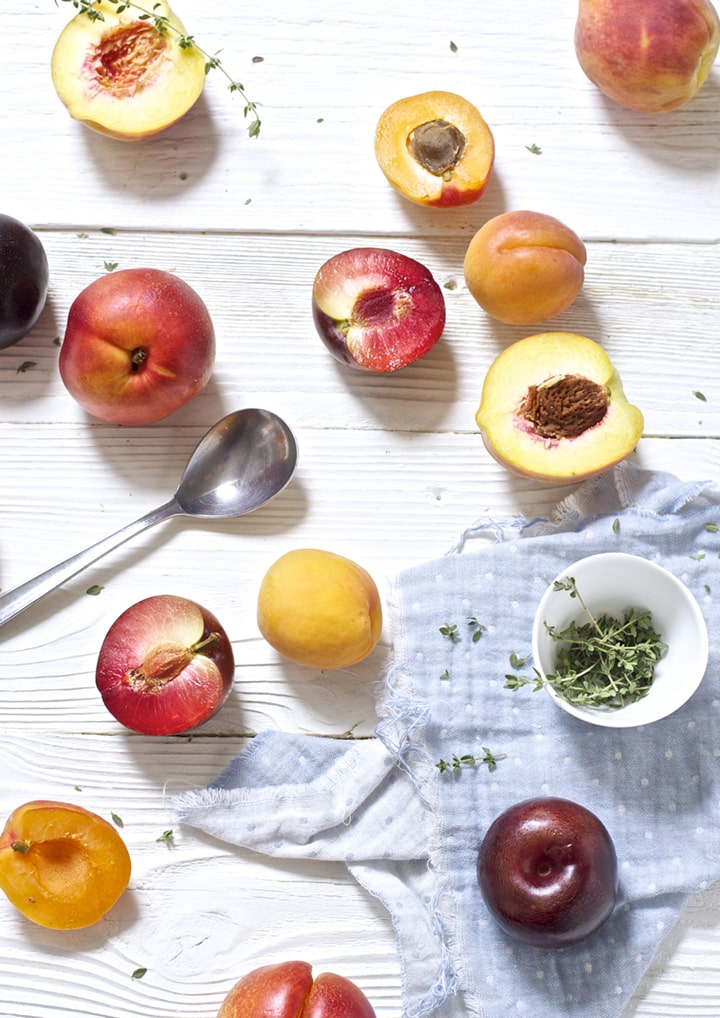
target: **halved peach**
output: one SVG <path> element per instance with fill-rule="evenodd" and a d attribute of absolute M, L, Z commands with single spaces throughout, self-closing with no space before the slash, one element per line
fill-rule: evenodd
<path fill-rule="evenodd" d="M 123 840 L 114 826 L 99 816 L 80 806 L 49 800 L 35 800 L 16 808 L 10 815 L 0 838 L 0 887 L 14 906 L 25 916 L 39 925 L 54 929 L 78 929 L 95 923 L 112 907 L 128 885 L 131 871 L 130 856 Z"/>
<path fill-rule="evenodd" d="M 153 0 L 151 19 L 132 6 L 114 5 L 106 0 L 98 0 L 92 5 L 93 17 L 82 11 L 67 24 L 56 42 L 51 61 L 51 77 L 58 95 L 72 117 L 101 133 L 126 141 L 139 141 L 167 129 L 190 109 L 203 91 L 206 78 L 205 56 L 194 45 L 180 45 L 180 40 L 188 37 L 183 25 L 164 0 Z"/>
<path fill-rule="evenodd" d="M 595 475 L 624 459 L 635 447 L 642 434 L 644 423 L 642 413 L 626 399 L 620 379 L 603 347 L 586 337 L 568 332 L 550 332 L 527 337 L 509 346 L 495 359 L 486 375 L 476 419 L 486 447 L 492 456 L 515 473 L 548 482 L 579 481 Z"/>
<path fill-rule="evenodd" d="M 392 186 L 405 197 L 420 205 L 445 208 L 470 204 L 478 200 L 488 185 L 494 161 L 494 139 L 489 127 L 475 106 L 455 93 L 436 90 L 398 100 L 385 110 L 378 121 L 375 134 L 375 155 L 381 169 Z"/>

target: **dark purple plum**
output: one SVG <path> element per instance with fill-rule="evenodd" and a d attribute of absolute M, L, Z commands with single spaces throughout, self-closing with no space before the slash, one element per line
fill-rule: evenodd
<path fill-rule="evenodd" d="M 0 348 L 8 347 L 23 338 L 35 325 L 45 305 L 49 278 L 49 271 L 46 253 L 37 235 L 27 226 L 8 215 L 0 214 Z"/>
<path fill-rule="evenodd" d="M 517 940 L 542 948 L 558 948 L 576 943 L 594 933 L 609 917 L 615 905 L 617 884 L 617 859 L 614 844 L 607 829 L 597 816 L 585 807 L 570 800 L 549 796 L 530 799 L 513 805 L 494 820 L 483 838 L 478 855 L 477 872 L 480 889 L 489 911 L 502 930 Z"/>

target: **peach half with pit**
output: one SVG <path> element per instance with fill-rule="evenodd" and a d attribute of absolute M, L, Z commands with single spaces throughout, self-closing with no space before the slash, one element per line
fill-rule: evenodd
<path fill-rule="evenodd" d="M 151 17 L 135 6 L 98 0 L 90 6 L 92 17 L 84 9 L 66 25 L 56 42 L 51 59 L 51 77 L 58 96 L 72 117 L 95 131 L 125 141 L 139 141 L 164 131 L 186 114 L 202 93 L 206 78 L 206 59 L 196 46 L 180 43 L 190 38 L 181 22 L 164 0 L 154 0 Z"/>
<path fill-rule="evenodd" d="M 442 290 L 428 269 L 415 259 L 388 249 L 363 247 L 346 250 L 330 258 L 317 272 L 312 289 L 312 307 L 314 323 L 319 336 L 336 359 L 356 369 L 388 373 L 407 366 L 426 354 L 439 339 L 445 326 L 446 310 Z"/>
<path fill-rule="evenodd" d="M 496 357 L 485 377 L 480 404 L 476 417 L 487 450 L 496 460 L 517 474 L 548 482 L 580 481 L 595 475 L 619 462 L 633 451 L 642 434 L 644 423 L 641 411 L 626 399 L 619 376 L 604 349 L 590 338 L 569 332 L 549 332 L 527 337 L 512 344 Z"/>
<path fill-rule="evenodd" d="M 720 20 L 714 6 L 707 0 L 580 0 L 574 38 L 575 50 L 580 66 L 588 78 L 609 98 L 624 107 L 646 113 L 660 113 L 678 108 L 693 98 L 707 79 L 720 47 Z"/>
<path fill-rule="evenodd" d="M 586 248 L 578 235 L 553 216 L 526 210 L 516 210 L 499 215 L 487 221 L 472 238 L 464 258 L 465 281 L 472 296 L 490 316 L 502 322 L 517 325 L 531 325 L 553 317 L 566 310 L 575 299 L 583 285 Z"/>
<path fill-rule="evenodd" d="M 422 206 L 442 208 L 450 208 L 474 203 L 482 196 L 490 179 L 494 161 L 495 148 L 492 132 L 477 108 L 463 97 L 449 91 L 435 90 L 404 98 L 393 103 L 381 114 L 375 131 L 375 153 L 378 164 L 388 181 L 401 195 Z"/>

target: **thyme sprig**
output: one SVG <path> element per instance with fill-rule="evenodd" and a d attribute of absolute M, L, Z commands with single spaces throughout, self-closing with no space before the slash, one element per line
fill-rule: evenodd
<path fill-rule="evenodd" d="M 181 49 L 196 49 L 205 59 L 205 72 L 206 76 L 211 70 L 217 70 L 227 79 L 229 91 L 240 95 L 244 102 L 243 115 L 251 118 L 248 128 L 248 134 L 252 139 L 260 135 L 261 121 L 258 111 L 259 104 L 249 99 L 242 84 L 231 76 L 222 63 L 217 53 L 211 54 L 200 46 L 192 35 L 186 34 L 172 24 L 168 16 L 157 13 L 161 3 L 153 3 L 152 7 L 148 8 L 132 0 L 104 0 L 114 7 L 117 15 L 129 9 L 138 12 L 138 20 L 151 22 L 156 31 L 165 37 L 172 33 L 176 38 L 177 43 Z M 97 5 L 97 0 L 55 0 L 56 5 L 60 2 L 70 2 L 73 7 L 92 21 L 105 21 L 104 15 Z"/>
<path fill-rule="evenodd" d="M 648 694 L 654 678 L 655 666 L 668 647 L 655 630 L 650 610 L 628 608 L 620 619 L 607 614 L 595 617 L 584 601 L 573 578 L 554 581 L 553 590 L 567 592 L 580 603 L 588 619 L 585 623 L 572 622 L 561 631 L 545 622 L 546 630 L 551 638 L 561 644 L 558 650 L 555 672 L 547 676 L 547 681 L 559 695 L 572 704 L 580 706 L 618 708 L 641 699 Z"/>
<path fill-rule="evenodd" d="M 482 746 L 483 756 L 476 756 L 472 754 L 464 754 L 460 756 L 453 754 L 451 760 L 447 761 L 443 759 L 439 760 L 435 765 L 441 773 L 449 770 L 455 772 L 459 771 L 462 766 L 486 765 L 489 771 L 494 771 L 497 766 L 497 762 L 505 757 L 507 754 L 494 754 L 488 747 Z"/>

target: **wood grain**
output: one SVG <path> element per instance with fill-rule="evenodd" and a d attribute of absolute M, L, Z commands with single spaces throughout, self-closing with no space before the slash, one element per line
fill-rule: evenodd
<path fill-rule="evenodd" d="M 0 898 L 0 1018 L 213 1017 L 232 982 L 254 966 L 294 955 L 353 978 L 371 998 L 379 1018 L 401 1014 L 401 974 L 387 912 L 336 864 L 271 861 L 181 829 L 158 841 L 172 823 L 168 796 L 210 782 L 257 733 L 270 728 L 335 737 L 372 738 L 380 683 L 393 654 L 393 580 L 402 569 L 447 553 L 469 525 L 482 516 L 549 515 L 573 485 L 543 485 L 507 474 L 486 452 L 474 420 L 486 371 L 498 352 L 529 331 L 491 322 L 463 285 L 462 262 L 469 238 L 488 217 L 515 207 L 556 214 L 587 241 L 588 261 L 584 290 L 568 312 L 532 331 L 575 330 L 603 343 L 646 423 L 634 458 L 687 479 L 720 473 L 720 80 L 716 68 L 697 99 L 672 115 L 647 118 L 607 103 L 581 73 L 572 48 L 574 6 L 560 1 L 490 5 L 451 0 L 439 18 L 419 16 L 417 4 L 359 0 L 349 9 L 272 0 L 259 7 L 213 0 L 178 0 L 177 11 L 202 46 L 215 53 L 261 105 L 262 137 L 248 139 L 240 101 L 214 72 L 198 105 L 169 132 L 141 145 L 124 145 L 94 134 L 68 117 L 51 86 L 48 61 L 58 34 L 74 11 L 69 3 L 37 0 L 1 12 L 4 60 L 0 83 L 0 117 L 7 154 L 0 162 L 2 210 L 36 227 L 52 266 L 49 302 L 34 332 L 0 354 L 0 588 L 6 590 L 141 516 L 170 497 L 196 441 L 219 417 L 240 405 L 262 406 L 282 414 L 297 435 L 301 459 L 294 484 L 261 512 L 243 519 L 201 523 L 179 518 L 135 538 L 4 627 L 0 636 L 0 804 L 2 816 L 31 797 L 60 797 L 121 818 L 134 867 L 130 890 L 106 919 L 89 930 L 65 934 L 34 927 Z M 199 292 L 211 311 L 219 343 L 215 374 L 205 393 L 170 418 L 150 428 L 115 428 L 85 416 L 62 387 L 56 362 L 70 304 L 81 288 L 112 267 L 155 266 L 175 271 Z M 106 713 L 93 682 L 99 643 L 119 612 L 141 596 L 178 592 L 207 604 L 228 628 L 237 661 L 235 689 L 224 711 L 192 737 L 151 740 L 126 732 Z M 376 376 L 345 369 L 332 359 L 315 334 L 310 311 L 311 282 L 324 259 L 360 244 L 395 248 L 426 263 L 442 286 L 448 312 L 445 335 L 429 356 L 398 375 Z M 375 576 L 387 606 L 383 638 L 372 656 L 351 670 L 319 673 L 283 662 L 261 639 L 255 623 L 255 593 L 265 569 L 285 550 L 302 546 L 324 547 L 356 557 Z M 432 88 L 455 90 L 476 103 L 492 128 L 497 145 L 494 179 L 478 206 L 441 214 L 411 206 L 389 189 L 373 158 L 372 141 L 377 116 L 394 99 Z M 717 1018 L 720 995 L 720 889 L 703 888 L 665 942 L 623 1018 Z M 482 539 L 472 539 L 463 553 L 482 554 Z"/>

